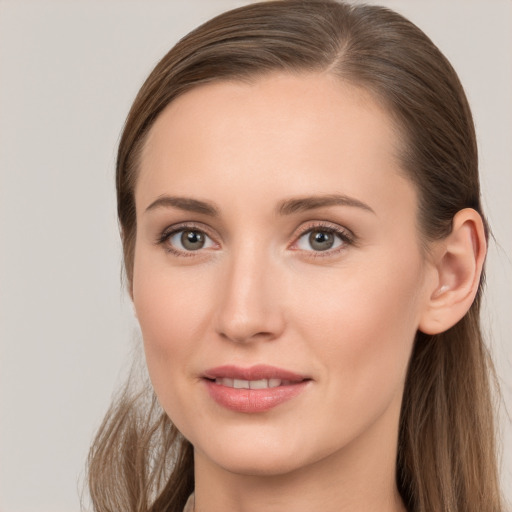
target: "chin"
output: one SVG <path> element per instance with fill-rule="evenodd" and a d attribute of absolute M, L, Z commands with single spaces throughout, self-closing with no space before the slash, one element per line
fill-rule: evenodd
<path fill-rule="evenodd" d="M 199 456 L 206 457 L 213 464 L 235 474 L 251 476 L 276 476 L 288 474 L 317 461 L 323 457 L 315 447 L 307 447 L 303 440 L 283 439 L 279 437 L 273 439 L 269 435 L 256 438 L 247 435 L 240 439 L 233 436 L 229 439 L 217 439 L 217 443 L 212 443 L 210 438 L 206 451 L 201 450 L 200 445 L 194 445 Z"/>
<path fill-rule="evenodd" d="M 232 457 L 224 455 L 214 462 L 227 471 L 240 475 L 264 477 L 265 476 L 278 476 L 288 474 L 304 466 L 304 462 L 296 458 L 291 458 L 286 455 L 274 454 L 272 455 L 259 451 L 259 453 L 235 454 Z"/>

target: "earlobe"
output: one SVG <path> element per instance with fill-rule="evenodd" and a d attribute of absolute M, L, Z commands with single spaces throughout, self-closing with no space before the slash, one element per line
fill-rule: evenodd
<path fill-rule="evenodd" d="M 419 323 L 419 330 L 427 334 L 438 334 L 447 330 L 457 323 L 467 312 L 474 300 L 479 285 L 487 248 L 485 232 L 482 218 L 478 212 L 468 208 L 460 211 L 454 216 L 451 233 L 439 243 L 435 250 L 434 262 L 437 279 L 434 286 L 428 293 L 424 310 Z"/>

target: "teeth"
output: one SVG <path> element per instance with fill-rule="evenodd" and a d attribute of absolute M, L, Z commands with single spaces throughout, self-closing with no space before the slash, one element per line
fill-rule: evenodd
<path fill-rule="evenodd" d="M 273 387 L 277 387 L 281 385 L 281 380 L 279 379 L 269 379 L 268 382 L 268 387 L 273 388 Z"/>
<path fill-rule="evenodd" d="M 269 387 L 269 381 L 266 379 L 260 379 L 262 380 L 249 381 L 249 385 L 250 389 L 264 389 Z"/>
<path fill-rule="evenodd" d="M 279 379 L 271 378 L 273 379 L 267 379 L 253 380 L 251 381 L 239 379 L 221 378 L 216 378 L 215 383 L 223 386 L 230 387 L 237 389 L 261 389 L 272 388 L 277 387 L 281 385 L 288 385 L 292 383 L 289 381 L 283 381 Z"/>
<path fill-rule="evenodd" d="M 249 381 L 238 379 L 234 379 L 233 382 L 233 387 L 236 389 L 249 389 Z"/>

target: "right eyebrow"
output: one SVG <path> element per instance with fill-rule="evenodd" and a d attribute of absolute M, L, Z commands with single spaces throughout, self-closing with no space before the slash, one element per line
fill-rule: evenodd
<path fill-rule="evenodd" d="M 145 213 L 158 208 L 169 208 L 169 207 L 216 217 L 219 217 L 219 209 L 211 203 L 186 197 L 162 195 L 154 201 L 146 208 Z"/>

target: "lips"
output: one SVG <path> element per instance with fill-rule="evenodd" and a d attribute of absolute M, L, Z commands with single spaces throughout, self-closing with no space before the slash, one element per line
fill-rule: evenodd
<path fill-rule="evenodd" d="M 233 411 L 247 413 L 265 412 L 295 397 L 305 390 L 311 379 L 305 376 L 280 368 L 264 365 L 258 365 L 248 368 L 243 368 L 229 365 L 210 369 L 204 373 L 203 378 L 211 398 L 220 405 Z"/>
<path fill-rule="evenodd" d="M 262 389 L 273 388 L 278 387 L 284 385 L 291 385 L 292 381 L 283 380 L 279 379 L 266 379 L 250 380 L 227 378 L 216 378 L 214 383 L 229 387 L 239 389 Z"/>

